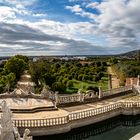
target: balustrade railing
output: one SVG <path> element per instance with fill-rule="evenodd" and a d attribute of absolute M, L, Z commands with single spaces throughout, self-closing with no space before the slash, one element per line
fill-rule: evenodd
<path fill-rule="evenodd" d="M 99 108 L 93 109 L 88 109 L 83 111 L 75 112 L 71 113 L 66 116 L 62 117 L 50 118 L 44 119 L 40 119 L 24 120 L 14 120 L 14 123 L 16 127 L 46 127 L 61 125 L 63 125 L 69 123 L 69 122 L 78 120 L 90 117 L 92 117 L 106 113 L 109 113 L 107 112 L 118 110 L 121 114 L 122 109 L 125 109 L 130 108 L 128 109 L 135 108 L 140 108 L 140 102 L 120 102 L 116 103 L 104 106 Z"/>
<path fill-rule="evenodd" d="M 81 94 L 66 95 L 58 95 L 58 99 L 57 104 L 64 104 L 76 102 L 80 102 L 88 99 L 94 99 L 98 98 L 98 94 L 93 91 L 93 92 L 91 91 L 83 96 L 79 95 Z M 120 93 L 132 90 L 132 86 L 123 86 L 125 87 L 121 87 L 105 91 L 102 91 L 101 95 L 102 93 L 102 96 L 100 97 L 104 97 L 117 94 Z"/>
<path fill-rule="evenodd" d="M 116 88 L 110 90 L 104 91 L 102 91 L 102 97 L 108 96 L 120 93 L 132 90 L 132 86 L 130 85 L 128 86 L 127 86 Z"/>
<path fill-rule="evenodd" d="M 121 107 L 121 103 L 115 103 L 117 104 L 113 104 L 106 106 L 95 109 L 90 109 L 85 111 L 79 112 L 77 112 L 69 114 L 69 120 L 71 121 L 72 120 L 76 120 L 85 118 L 94 116 L 104 113 L 117 109 Z"/>
<path fill-rule="evenodd" d="M 53 126 L 60 125 L 68 123 L 69 119 L 68 121 L 68 116 L 64 116 L 64 117 L 51 118 L 43 119 L 39 119 L 25 120 L 14 120 L 14 123 L 16 127 L 38 127 Z"/>
<path fill-rule="evenodd" d="M 93 92 L 95 91 L 91 91 L 89 92 L 84 95 L 84 96 L 85 101 L 87 99 L 91 99 L 98 98 L 98 93 Z"/>
<path fill-rule="evenodd" d="M 80 102 L 80 95 L 78 94 L 74 95 L 70 95 L 64 96 L 60 95 L 62 96 L 58 95 L 58 104 L 70 103 L 75 102 Z"/>

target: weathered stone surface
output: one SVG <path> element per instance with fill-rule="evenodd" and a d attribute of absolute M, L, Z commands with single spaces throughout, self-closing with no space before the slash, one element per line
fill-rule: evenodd
<path fill-rule="evenodd" d="M 25 131 L 23 135 L 23 138 L 20 138 L 20 134 L 18 132 L 17 128 L 15 128 L 12 120 L 12 113 L 8 107 L 6 103 L 6 101 L 2 101 L 0 105 L 1 107 L 2 113 L 1 117 L 0 132 L 0 140 L 32 140 L 32 138 L 30 135 L 29 137 L 30 131 L 29 129 L 25 129 Z"/>
<path fill-rule="evenodd" d="M 130 139 L 128 140 L 140 140 L 140 133 L 137 134 L 133 137 Z"/>
<path fill-rule="evenodd" d="M 1 105 L 1 109 L 3 113 L 1 116 L 1 130 L 0 134 L 1 132 L 0 136 L 0 140 L 16 140 L 14 138 L 13 127 L 14 127 L 11 119 L 12 115 L 12 114 L 5 101 L 2 101 Z"/>

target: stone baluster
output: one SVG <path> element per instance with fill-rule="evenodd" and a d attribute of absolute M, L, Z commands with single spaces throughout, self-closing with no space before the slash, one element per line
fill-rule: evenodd
<path fill-rule="evenodd" d="M 140 87 L 140 75 L 138 75 L 137 82 L 137 86 Z"/>

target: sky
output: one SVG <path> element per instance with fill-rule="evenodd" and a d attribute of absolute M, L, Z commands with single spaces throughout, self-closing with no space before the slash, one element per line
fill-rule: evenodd
<path fill-rule="evenodd" d="M 134 50 L 140 49 L 140 0 L 0 0 L 0 56 L 11 56 L 16 54 L 31 55 L 31 56 L 36 55 L 97 55 L 118 54 Z"/>

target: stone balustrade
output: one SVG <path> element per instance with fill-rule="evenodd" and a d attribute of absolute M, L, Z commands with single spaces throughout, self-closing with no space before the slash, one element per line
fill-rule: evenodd
<path fill-rule="evenodd" d="M 74 113 L 69 114 L 69 118 L 71 121 L 74 120 L 81 119 L 89 117 L 93 117 L 93 116 L 105 113 L 116 109 L 121 108 L 121 103 L 115 103 L 117 104 L 113 104 L 103 107 L 102 107 L 95 109 L 90 109 L 85 111 Z"/>
<path fill-rule="evenodd" d="M 112 90 L 102 91 L 102 97 L 108 96 L 120 93 L 132 90 L 132 86 L 130 84 L 129 86 L 125 86 L 117 88 L 111 89 Z"/>
<path fill-rule="evenodd" d="M 80 95 L 78 94 L 74 94 L 76 95 L 72 95 L 62 96 L 58 95 L 58 104 L 62 104 L 76 102 L 80 102 Z"/>
<path fill-rule="evenodd" d="M 20 127 L 42 127 L 53 126 L 60 125 L 68 123 L 68 116 L 64 116 L 64 117 L 51 118 L 43 119 L 39 119 L 25 120 L 14 120 L 14 122 L 15 126 Z"/>
<path fill-rule="evenodd" d="M 116 111 L 116 110 L 120 111 L 120 115 L 123 108 L 124 109 L 129 109 L 136 108 L 140 109 L 140 102 L 117 102 L 119 103 L 109 104 L 111 105 L 106 105 L 106 106 L 94 109 L 88 109 L 83 111 L 75 112 L 68 114 L 67 116 L 54 118 L 40 119 L 24 120 L 13 120 L 14 123 L 16 127 L 31 128 L 31 127 L 35 128 L 42 127 L 47 127 L 61 125 L 67 124 L 72 121 L 75 121 L 87 118 L 92 117 L 99 115 L 106 114 L 104 113 L 109 113 L 111 111 Z"/>
<path fill-rule="evenodd" d="M 80 102 L 84 101 L 88 99 L 98 99 L 98 97 L 97 93 L 93 92 L 95 91 L 90 91 L 90 92 L 82 96 L 82 92 L 81 94 L 65 95 L 58 95 L 57 94 L 58 98 L 57 104 L 64 104 L 76 102 Z M 132 90 L 132 86 L 130 85 L 128 86 L 126 86 L 113 89 L 105 91 L 101 91 L 101 98 L 113 95 L 117 94 L 115 95 L 125 92 L 130 91 Z"/>
<path fill-rule="evenodd" d="M 42 91 L 41 95 L 37 95 L 33 93 L 26 93 L 21 89 L 16 89 L 11 93 L 5 93 L 0 95 L 0 98 L 13 98 L 17 97 L 26 98 L 32 98 L 39 99 L 37 98 L 41 99 L 46 98 L 44 99 L 48 98 L 51 99 L 51 100 L 56 102 L 57 106 L 59 104 L 64 104 L 76 102 L 84 102 L 84 100 L 93 99 L 98 99 L 98 93 L 96 93 L 93 91 L 91 91 L 85 94 L 79 93 L 80 94 L 66 95 L 61 95 L 57 94 L 57 91 L 56 93 L 49 90 L 48 91 L 44 90 Z M 135 90 L 137 89 L 133 87 L 135 86 L 129 85 L 131 86 L 126 86 L 113 89 L 105 91 L 101 91 L 100 96 L 102 97 L 100 98 L 105 97 L 112 95 L 118 94 L 124 92 L 126 92 L 131 90 Z M 17 94 L 17 91 L 20 91 L 21 94 Z"/>
<path fill-rule="evenodd" d="M 90 90 L 85 93 L 87 94 L 84 94 L 84 100 L 89 99 L 99 98 L 98 97 L 98 92 L 97 92 Z"/>

